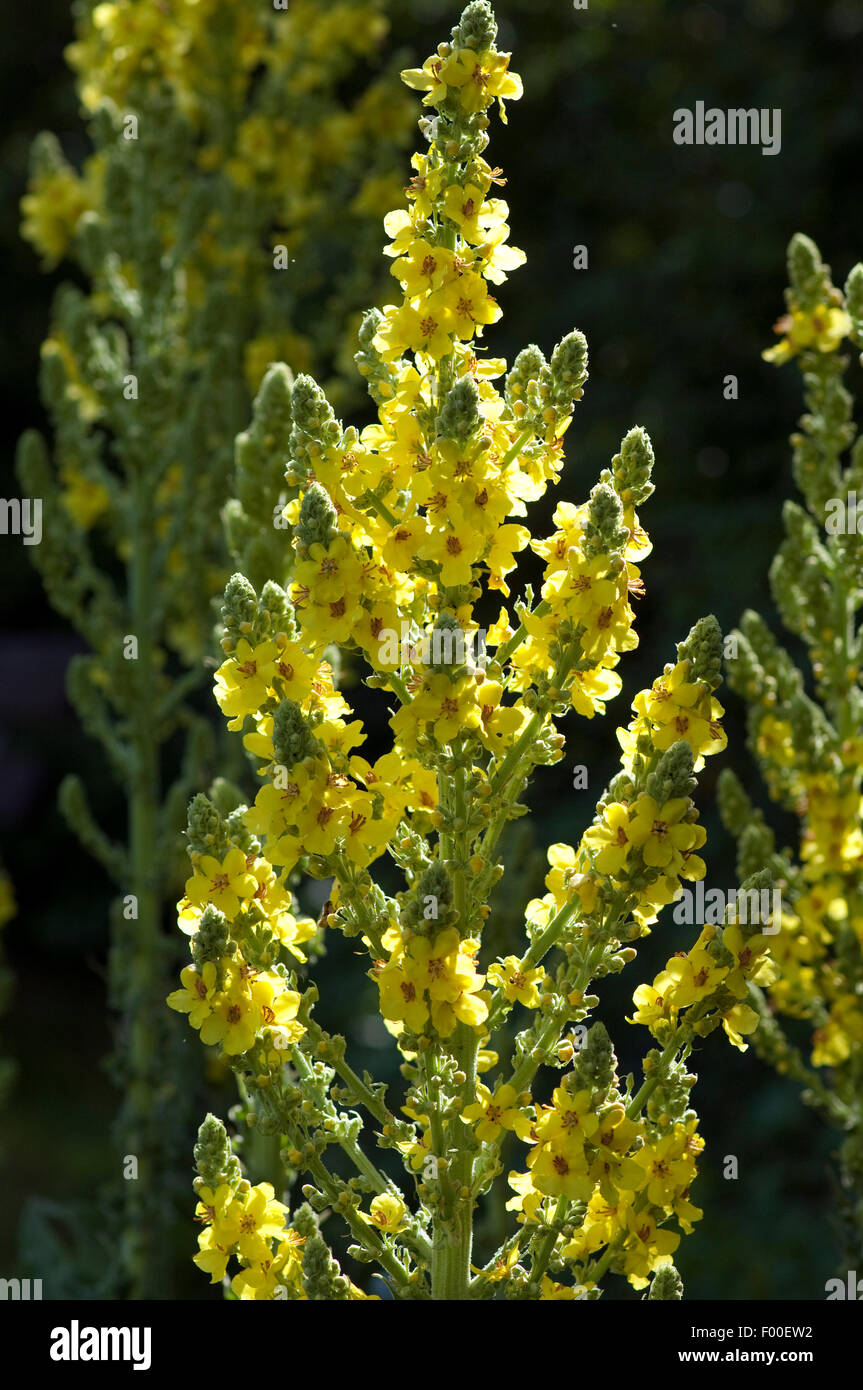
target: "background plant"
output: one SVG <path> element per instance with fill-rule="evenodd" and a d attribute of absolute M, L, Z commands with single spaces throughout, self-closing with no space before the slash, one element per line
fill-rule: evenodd
<path fill-rule="evenodd" d="M 782 973 L 766 995 L 753 991 L 763 1019 L 755 1043 L 766 1060 L 804 1085 L 803 1099 L 844 1136 L 839 1152 L 838 1212 L 842 1218 L 846 1269 L 858 1268 L 863 1257 L 863 817 L 863 692 L 860 611 L 863 606 L 863 535 L 857 526 L 856 499 L 863 496 L 863 448 L 853 420 L 853 397 L 846 385 L 847 343 L 863 348 L 863 265 L 852 268 L 843 294 L 835 286 L 814 242 L 798 234 L 789 244 L 787 312 L 775 325 L 781 341 L 763 355 L 778 365 L 794 358 L 802 375 L 806 411 L 792 440 L 794 477 L 804 502 L 787 501 L 782 511 L 786 535 L 770 569 L 770 588 L 788 633 L 805 647 L 811 674 L 807 674 L 754 610 L 743 614 L 735 658 L 729 661 L 730 685 L 747 699 L 750 743 L 771 799 L 799 818 L 799 843 L 778 850 L 775 834 L 728 768 L 720 776 L 720 802 L 725 822 L 737 837 L 740 874 L 766 868 L 783 893 L 782 929 L 772 950 Z"/>
<path fill-rule="evenodd" d="M 392 155 L 404 130 L 403 107 L 386 77 L 370 76 L 366 65 L 387 31 L 384 5 L 344 3 L 324 12 L 300 0 L 285 14 L 265 5 L 125 3 L 80 6 L 78 38 L 69 50 L 94 148 L 79 171 L 67 163 L 54 136 L 42 135 L 34 147 L 31 187 L 23 201 L 24 233 L 50 266 L 68 255 L 89 283 L 60 287 L 42 357 L 42 393 L 54 430 L 53 460 L 35 432 L 21 440 L 19 475 L 24 494 L 43 499 L 45 536 L 33 552 L 53 605 L 81 632 L 89 650 L 69 663 L 68 692 L 88 734 L 100 743 L 128 804 L 127 838 L 113 839 L 96 824 L 80 777 L 68 776 L 59 790 L 64 816 L 116 884 L 109 977 L 110 1004 L 120 1018 L 111 1072 L 125 1095 L 115 1134 L 119 1153 L 138 1167 L 105 1198 L 117 1211 L 103 1254 L 89 1269 L 101 1292 L 123 1289 L 139 1297 L 164 1291 L 171 1258 L 170 1229 L 190 1080 L 161 1003 L 174 947 L 164 928 L 164 903 L 178 871 L 177 836 L 185 804 L 212 754 L 208 720 L 194 709 L 214 617 L 210 604 L 227 574 L 218 513 L 227 498 L 233 440 L 268 360 L 337 368 L 354 307 L 375 291 L 363 267 L 363 240 L 392 191 Z M 345 268 L 321 289 L 321 265 L 340 260 Z"/>

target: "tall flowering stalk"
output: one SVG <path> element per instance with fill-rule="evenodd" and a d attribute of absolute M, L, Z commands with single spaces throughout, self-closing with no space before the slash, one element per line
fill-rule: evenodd
<path fill-rule="evenodd" d="M 384 3 L 350 0 L 326 8 L 298 0 L 288 10 L 227 0 L 121 0 L 79 7 L 77 40 L 68 51 L 94 146 L 80 173 L 69 165 L 52 135 L 35 142 L 31 188 L 23 201 L 24 233 L 51 267 L 66 256 L 88 277 L 87 290 L 64 284 L 57 294 L 52 331 L 43 348 L 42 391 L 54 430 L 53 460 L 39 434 L 22 439 L 19 473 L 24 491 L 44 504 L 42 543 L 31 550 L 53 604 L 79 630 L 89 649 L 69 666 L 68 692 L 87 732 L 100 742 L 129 806 L 127 830 L 114 840 L 95 822 L 81 778 L 65 778 L 60 802 L 73 829 L 110 875 L 117 888 L 109 971 L 110 1002 L 121 1018 L 113 1072 L 125 1095 L 116 1133 L 125 1181 L 119 1182 L 119 1266 L 99 1289 L 164 1296 L 171 1253 L 169 1230 L 183 1147 L 183 1099 L 190 1092 L 162 1000 L 175 957 L 175 934 L 165 934 L 165 907 L 182 878 L 178 845 L 185 807 L 212 756 L 210 722 L 194 708 L 216 615 L 214 603 L 229 573 L 219 513 L 228 499 L 233 443 L 267 365 L 273 358 L 333 371 L 357 311 L 376 293 L 362 249 L 392 195 L 394 152 L 406 130 L 405 107 L 386 75 L 370 77 L 364 61 L 375 56 L 387 27 Z M 245 554 L 261 525 L 236 501 L 232 540 Z M 321 265 L 349 258 L 352 269 L 322 291 Z"/>
<path fill-rule="evenodd" d="M 270 369 L 239 453 L 286 468 L 280 570 L 258 590 L 239 572 L 227 586 L 216 700 L 243 742 L 260 782 L 252 804 L 198 796 L 189 810 L 190 875 L 179 913 L 194 958 L 168 1002 L 233 1063 L 243 1099 L 233 1118 L 279 1139 L 286 1188 L 303 1173 L 305 1203 L 289 1207 L 271 1185 L 244 1180 L 221 1121 L 209 1115 L 198 1136 L 199 1266 L 240 1298 L 345 1299 L 369 1296 L 343 1273 L 321 1230 L 323 1215 L 359 1261 L 374 1264 L 395 1298 L 597 1298 L 607 1273 L 663 1299 L 681 1296 L 671 1254 L 701 1214 L 689 1197 L 703 1143 L 690 1102 L 692 1046 L 720 1024 L 738 1048 L 758 1020 L 745 1001 L 747 979 L 768 977 L 767 938 L 756 926 L 709 927 L 635 995 L 632 1023 L 651 1032 L 641 1083 L 620 1076 L 593 982 L 623 969 L 683 881 L 704 876 L 693 772 L 725 744 L 716 699 L 722 641 L 714 618 L 700 620 L 653 685 L 635 698 L 618 772 L 579 843 L 551 846 L 545 896 L 529 903 L 519 953 L 501 955 L 487 898 L 503 874 L 498 845 L 535 768 L 561 760 L 565 744 L 555 722 L 573 710 L 591 720 L 619 690 L 618 657 L 636 645 L 631 602 L 644 592 L 637 564 L 652 548 L 636 513 L 651 493 L 652 447 L 643 429 L 632 429 L 584 504 L 559 503 L 551 536 L 534 540 L 522 519 L 564 469 L 563 438 L 587 375 L 585 338 L 572 332 L 546 357 L 532 344 L 507 365 L 483 352 L 484 332 L 502 313 L 492 292 L 525 257 L 510 244 L 501 172 L 485 161 L 490 108 L 522 95 L 486 0 L 474 0 L 438 52 L 402 78 L 423 95 L 426 150 L 415 155 L 406 204 L 384 219 L 401 301 L 364 318 L 357 361 L 379 413 L 376 425 L 344 429 L 315 382 Z M 320 1025 L 307 958 L 336 930 L 367 953 L 383 1019 L 402 1057 L 402 1096 L 351 1067 L 346 1040 Z M 336 685 L 336 655 L 343 648 L 363 656 L 367 685 L 384 692 L 393 744 L 372 762 L 360 753 L 366 733 Z M 508 1208 L 508 1233 L 496 1250 L 474 1250 L 474 1213 L 483 1201 Z M 332 883 L 319 923 L 301 915 L 291 891 L 299 870 Z M 511 598 L 517 554 L 530 546 L 544 563 L 541 597 Z M 387 854 L 404 876 L 406 888 L 390 897 L 369 870 Z M 498 617 L 485 633 L 477 616 L 486 588 L 497 595 Z M 506 1047 L 510 1015 L 520 1030 Z"/>
<path fill-rule="evenodd" d="M 720 779 L 720 803 L 726 825 L 738 838 L 740 872 L 768 871 L 782 891 L 784 910 L 772 951 L 782 973 L 765 994 L 752 990 L 762 1020 L 755 1043 L 768 1062 L 805 1085 L 804 1099 L 845 1136 L 839 1152 L 840 1192 L 848 1268 L 859 1268 L 863 1255 L 863 750 L 863 687 L 860 613 L 863 608 L 863 445 L 852 419 L 853 399 L 845 384 L 848 343 L 863 349 L 863 265 L 855 266 L 840 293 L 812 240 L 797 234 L 789 244 L 787 312 L 776 325 L 781 341 L 763 355 L 778 365 L 795 358 L 802 374 L 806 410 L 792 439 L 794 476 L 804 503 L 786 501 L 783 514 L 786 535 L 770 570 L 771 591 L 787 631 L 805 644 L 811 666 L 810 683 L 756 612 L 744 613 L 728 680 L 748 703 L 750 742 L 771 799 L 799 817 L 799 845 L 778 850 L 774 833 L 729 769 Z"/>

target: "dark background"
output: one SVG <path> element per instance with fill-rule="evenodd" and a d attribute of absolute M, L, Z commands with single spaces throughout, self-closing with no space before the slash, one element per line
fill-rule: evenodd
<path fill-rule="evenodd" d="M 642 511 L 655 551 L 642 565 L 647 592 L 638 609 L 639 649 L 621 661 L 624 690 L 605 721 L 570 721 L 565 761 L 539 775 L 533 795 L 536 842 L 576 841 L 616 763 L 615 727 L 629 719 L 629 700 L 660 671 L 697 617 L 713 611 L 726 631 L 749 605 L 775 619 L 765 575 L 781 535 L 780 502 L 793 493 L 786 439 L 801 409 L 796 370 L 778 371 L 759 360 L 784 301 L 786 243 L 797 229 L 816 238 L 840 285 L 863 250 L 861 204 L 863 0 L 723 0 L 722 4 L 597 0 L 577 11 L 564 0 L 501 0 L 499 41 L 525 82 L 525 98 L 508 106 L 509 126 L 493 121 L 490 162 L 504 167 L 513 240 L 529 261 L 498 293 L 505 317 L 486 339 L 492 354 L 511 357 L 532 340 L 547 352 L 573 326 L 586 332 L 591 354 L 590 380 L 569 433 L 563 483 L 530 518 L 534 533 L 546 534 L 557 497 L 582 500 L 632 424 L 645 425 L 657 451 L 656 492 Z M 103 1003 L 108 889 L 100 871 L 67 832 L 54 806 L 57 783 L 68 770 L 83 773 L 98 816 L 122 824 L 120 799 L 65 701 L 62 676 L 78 640 L 50 610 L 18 538 L 0 541 L 0 851 L 14 880 L 20 915 L 6 929 L 6 948 L 18 982 L 12 1006 L 2 1024 L 2 1050 L 19 1061 L 19 1081 L 3 1121 L 6 1162 L 0 1218 L 0 1272 L 18 1272 L 13 1243 L 22 1203 L 32 1195 L 65 1199 L 94 1193 L 116 1161 L 107 1138 L 116 1100 L 98 1062 L 111 1046 L 111 1025 Z M 820 1298 L 840 1256 L 825 1163 L 836 1141 L 800 1103 L 797 1088 L 731 1048 L 722 1035 L 710 1037 L 693 1064 L 701 1076 L 694 1096 L 707 1146 L 694 1198 L 706 1215 L 677 1256 L 689 1298 Z M 73 34 L 67 3 L 19 8 L 0 55 L 4 320 L 0 370 L 9 443 L 2 495 L 17 496 L 10 455 L 20 430 L 44 422 L 36 388 L 38 353 L 59 271 L 46 277 L 16 231 L 29 142 L 41 127 L 56 130 L 69 157 L 78 159 L 87 148 L 62 50 Z M 708 106 L 782 108 L 782 152 L 769 158 L 756 147 L 677 147 L 671 140 L 673 111 L 701 100 Z M 633 988 L 690 939 L 666 914 L 628 972 L 601 990 L 624 1071 L 636 1067 L 648 1035 L 623 1023 Z M 697 796 L 708 831 L 708 886 L 734 884 L 733 850 L 713 807 L 718 764 L 732 765 L 755 788 L 738 700 L 728 698 L 729 750 L 705 768 Z M 390 1064 L 372 1018 L 356 1020 L 356 965 L 347 943 L 337 942 L 318 974 L 332 1027 L 360 1032 L 359 1066 Z M 458 18 L 455 5 L 413 0 L 395 7 L 393 43 L 419 64 Z M 590 791 L 571 791 L 573 765 L 589 768 Z M 733 1153 L 740 1160 L 738 1181 L 723 1181 L 723 1159 Z M 723 400 L 723 378 L 738 376 L 739 400 Z M 575 244 L 588 247 L 589 269 L 573 270 Z M 191 1296 L 206 1294 L 192 1275 Z"/>

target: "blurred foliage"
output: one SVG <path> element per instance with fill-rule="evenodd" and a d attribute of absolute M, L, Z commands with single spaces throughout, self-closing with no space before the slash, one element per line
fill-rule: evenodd
<path fill-rule="evenodd" d="M 219 513 L 227 498 L 233 440 L 269 359 L 284 355 L 327 374 L 352 347 L 352 319 L 378 291 L 381 271 L 362 250 L 394 195 L 394 164 L 407 131 L 406 107 L 387 70 L 369 72 L 387 30 L 384 0 L 347 0 L 327 12 L 301 0 L 287 14 L 214 0 L 165 4 L 136 0 L 97 4 L 76 3 L 76 37 L 64 55 L 74 72 L 93 152 L 77 166 L 51 131 L 34 140 L 21 231 L 49 269 L 69 263 L 85 285 L 62 283 L 53 299 L 50 332 L 41 349 L 40 391 L 50 419 L 50 447 L 38 431 L 27 430 L 18 449 L 18 479 L 26 497 L 41 499 L 43 530 L 28 557 L 41 574 L 51 603 L 81 634 L 88 648 L 67 665 L 66 691 L 87 732 L 101 747 L 127 804 L 119 834 L 94 816 L 85 780 L 69 772 L 59 786 L 59 804 L 68 825 L 115 883 L 106 995 L 116 1034 L 109 1067 L 121 1099 L 112 1134 L 122 1179 L 97 1192 L 93 1214 L 70 1217 L 70 1245 L 81 1257 L 80 1292 L 111 1290 L 138 1298 L 170 1293 L 175 1257 L 169 1234 L 181 1179 L 185 1115 L 199 1078 L 163 1004 L 176 943 L 162 931 L 165 908 L 178 892 L 181 808 L 204 779 L 214 743 L 208 721 L 195 708 L 212 642 L 213 601 L 228 575 Z M 82 1251 L 79 1238 L 100 1218 L 113 1234 L 103 1236 L 116 1266 L 112 1282 L 102 1250 Z M 344 266 L 336 281 L 318 267 L 318 258 Z M 45 1224 L 24 1221 L 43 1247 Z M 305 273 L 291 274 L 290 250 Z M 86 1264 L 101 1273 L 94 1286 Z"/>

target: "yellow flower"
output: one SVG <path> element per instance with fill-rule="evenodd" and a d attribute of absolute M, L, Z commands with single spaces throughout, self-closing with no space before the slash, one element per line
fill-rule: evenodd
<path fill-rule="evenodd" d="M 209 1275 L 213 1284 L 219 1283 L 224 1278 L 228 1262 L 232 1252 L 232 1245 L 224 1246 L 219 1244 L 215 1231 L 212 1227 L 208 1227 L 198 1235 L 198 1252 L 193 1258 L 193 1262 L 205 1273 Z"/>
<path fill-rule="evenodd" d="M 594 1180 L 589 1174 L 584 1156 L 568 1148 L 555 1148 L 549 1145 L 543 1145 L 532 1150 L 528 1158 L 533 1182 L 538 1192 L 553 1197 L 565 1196 L 573 1200 L 588 1201 L 594 1190 Z"/>
<path fill-rule="evenodd" d="M 423 991 L 407 974 L 403 957 L 395 953 L 388 963 L 375 969 L 372 973 L 379 989 L 381 1014 L 386 1019 L 396 1021 L 403 1020 L 409 1031 L 419 1033 L 429 1016 L 429 1008 Z"/>
<path fill-rule="evenodd" d="M 461 107 L 470 114 L 484 110 L 497 96 L 502 120 L 506 124 L 504 99 L 519 99 L 523 91 L 521 80 L 517 74 L 508 72 L 509 54 L 486 52 L 480 54 L 469 48 L 455 50 L 440 69 L 439 81 L 449 87 L 458 89 Z"/>
<path fill-rule="evenodd" d="M 633 1001 L 636 1005 L 636 1012 L 627 1021 L 644 1025 L 653 1030 L 658 1023 L 667 1024 L 671 1017 L 671 1005 L 657 989 L 652 986 L 642 984 L 636 988 L 633 997 Z"/>
<path fill-rule="evenodd" d="M 239 1217 L 239 1234 L 237 1240 L 238 1251 L 242 1258 L 251 1261 L 266 1259 L 271 1254 L 268 1242 L 273 1239 L 280 1239 L 285 1232 L 288 1208 L 276 1199 L 273 1186 L 265 1181 L 256 1185 L 246 1194 Z"/>
<path fill-rule="evenodd" d="M 497 303 L 489 294 L 483 276 L 469 270 L 448 283 L 427 300 L 427 308 L 433 312 L 441 311 L 447 316 L 453 331 L 461 340 L 470 340 L 474 335 L 482 337 L 482 328 L 497 321 L 501 316 L 502 311 Z"/>
<path fill-rule="evenodd" d="M 200 1026 L 201 1041 L 209 1046 L 221 1043 L 223 1051 L 231 1057 L 247 1052 L 263 1029 L 272 1027 L 284 1031 L 283 1035 L 288 1042 L 295 1042 L 304 1030 L 295 1020 L 299 1004 L 299 994 L 285 988 L 281 977 L 263 972 L 256 975 L 248 972 L 248 967 L 238 970 L 233 962 L 222 961 L 224 985 L 215 994 L 211 1002 L 211 1010 Z"/>
<path fill-rule="evenodd" d="M 76 469 L 67 466 L 59 471 L 63 485 L 61 499 L 63 506 L 78 526 L 85 530 L 89 530 L 99 518 L 110 508 L 111 502 L 110 494 L 105 486 L 86 477 Z"/>
<path fill-rule="evenodd" d="M 197 1030 L 213 1010 L 213 1002 L 217 987 L 217 973 L 215 963 L 208 961 L 203 964 L 200 974 L 195 966 L 191 965 L 184 968 L 181 973 L 182 988 L 174 991 L 166 998 L 167 1005 L 176 1011 L 188 1014 L 190 1025 Z"/>
<path fill-rule="evenodd" d="M 440 565 L 440 578 L 443 586 L 449 587 L 470 584 L 472 576 L 472 566 L 478 561 L 481 548 L 480 538 L 470 534 L 459 535 L 454 529 L 440 529 L 429 534 L 420 549 L 421 558 Z"/>
<path fill-rule="evenodd" d="M 409 705 L 403 706 L 391 720 L 390 724 L 398 738 L 410 747 L 416 731 L 424 732 L 426 726 L 430 726 L 434 739 L 441 745 L 447 744 L 459 734 L 469 732 L 479 724 L 481 716 L 476 697 L 477 684 L 465 677 L 453 682 L 445 672 L 431 672 L 425 675 L 422 685 Z"/>
<path fill-rule="evenodd" d="M 480 1276 L 488 1282 L 495 1283 L 508 1279 L 511 1272 L 518 1261 L 519 1251 L 519 1245 L 515 1241 L 490 1269 L 483 1269 L 471 1264 L 471 1269 L 473 1273 Z"/>
<path fill-rule="evenodd" d="M 651 737 L 655 747 L 664 751 L 680 740 L 689 742 L 695 756 L 694 768 L 697 772 L 703 765 L 703 757 L 719 752 L 726 746 L 727 738 L 719 722 L 724 711 L 703 683 L 688 681 L 689 663 L 684 661 L 678 663 L 653 684 L 650 690 L 640 692 L 633 702 L 633 710 L 653 725 Z"/>
<path fill-rule="evenodd" d="M 563 1085 L 553 1091 L 553 1105 L 549 1107 L 543 1106 L 534 1128 L 538 1138 L 544 1142 L 560 1138 L 568 1140 L 574 1139 L 580 1143 L 594 1134 L 599 1127 L 599 1120 L 591 1107 L 591 1093 L 584 1089 L 571 1095 Z"/>
<path fill-rule="evenodd" d="M 639 1212 L 629 1211 L 626 1218 L 627 1239 L 624 1243 L 625 1256 L 624 1271 L 633 1287 L 637 1289 L 646 1287 L 649 1274 L 670 1262 L 670 1257 L 680 1243 L 680 1235 L 670 1231 L 658 1228 L 655 1218 L 643 1210 Z"/>
<path fill-rule="evenodd" d="M 518 1094 L 510 1084 L 501 1085 L 494 1093 L 483 1083 L 477 1083 L 477 1101 L 461 1110 L 461 1119 L 467 1123 L 474 1124 L 477 1137 L 482 1143 L 491 1142 L 505 1129 L 518 1132 L 529 1128 L 530 1122 L 518 1105 Z"/>
<path fill-rule="evenodd" d="M 275 663 L 279 648 L 273 640 L 260 643 L 253 648 L 246 639 L 241 637 L 233 654 L 217 670 L 215 676 L 215 697 L 223 714 L 230 716 L 228 728 L 234 730 L 241 728 L 246 715 L 256 712 L 267 698 L 275 673 Z"/>
<path fill-rule="evenodd" d="M 93 179 L 82 179 L 71 167 L 64 165 L 33 179 L 20 204 L 23 217 L 21 235 L 43 256 L 43 269 L 52 270 L 62 258 L 83 214 L 94 207 L 96 192 Z M 92 174 L 96 172 L 92 160 L 89 165 Z"/>
<path fill-rule="evenodd" d="M 728 974 L 727 967 L 718 963 L 705 949 L 694 947 L 688 955 L 671 957 L 667 962 L 665 970 L 656 976 L 653 986 L 663 999 L 665 1008 L 679 1010 L 712 995 Z"/>
<path fill-rule="evenodd" d="M 690 850 L 694 843 L 703 843 L 706 837 L 703 828 L 680 822 L 691 805 L 687 797 L 673 798 L 660 807 L 652 797 L 643 793 L 634 804 L 632 819 L 626 830 L 631 844 L 640 848 L 645 862 L 649 866 L 679 870 L 683 865 L 683 851 Z"/>
<path fill-rule="evenodd" d="M 583 841 L 584 845 L 595 852 L 593 862 L 598 873 L 615 877 L 622 876 L 632 844 L 629 810 L 625 804 L 616 802 L 605 807 L 600 820 L 586 832 Z"/>
<path fill-rule="evenodd" d="M 405 1218 L 407 1213 L 407 1208 L 401 1197 L 389 1192 L 377 1195 L 372 1201 L 369 1213 L 359 1212 L 361 1219 L 388 1234 L 394 1234 L 403 1229 L 406 1224 Z"/>
<path fill-rule="evenodd" d="M 401 356 L 406 350 L 425 355 L 437 362 L 450 353 L 452 346 L 450 334 L 453 330 L 452 316 L 444 306 L 429 307 L 424 304 L 418 308 L 408 302 L 400 307 L 388 306 L 384 312 L 384 320 L 375 337 L 374 344 L 385 359 L 389 361 Z"/>
<path fill-rule="evenodd" d="M 232 846 L 221 861 L 209 855 L 202 855 L 198 860 L 192 877 L 187 880 L 185 887 L 186 897 L 193 906 L 212 905 L 231 919 L 238 913 L 241 901 L 247 901 L 255 895 L 258 887 L 257 879 L 249 870 L 245 854 L 237 846 Z"/>
<path fill-rule="evenodd" d="M 733 1045 L 740 1051 L 748 1051 L 748 1044 L 743 1043 L 743 1035 L 752 1034 L 757 1029 L 759 1022 L 759 1016 L 752 1008 L 744 1003 L 737 1003 L 722 1017 L 722 1026 Z"/>
<path fill-rule="evenodd" d="M 296 1257 L 284 1249 L 277 1254 L 271 1254 L 246 1268 L 240 1270 L 231 1280 L 231 1290 L 239 1301 L 266 1301 L 275 1299 L 277 1288 L 293 1283 L 299 1272 Z"/>
<path fill-rule="evenodd" d="M 522 969 L 520 961 L 514 956 L 508 956 L 503 961 L 492 964 L 487 973 L 488 982 L 501 988 L 507 1000 L 511 1002 L 518 1001 L 528 1008 L 537 1008 L 539 1004 L 539 985 L 546 979 L 545 970 L 541 967 Z"/>
<path fill-rule="evenodd" d="M 798 308 L 781 317 L 774 326 L 774 331 L 783 336 L 778 344 L 762 352 L 762 359 L 780 365 L 805 349 L 812 348 L 822 353 L 834 352 L 842 340 L 850 333 L 852 325 L 849 315 L 843 308 L 832 305 L 820 304 L 809 314 Z"/>

